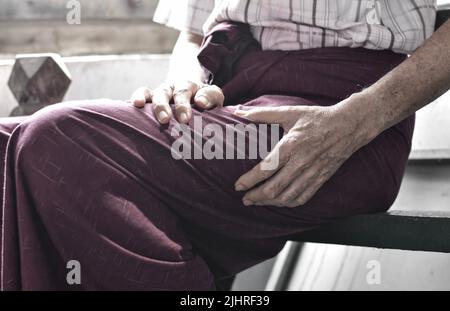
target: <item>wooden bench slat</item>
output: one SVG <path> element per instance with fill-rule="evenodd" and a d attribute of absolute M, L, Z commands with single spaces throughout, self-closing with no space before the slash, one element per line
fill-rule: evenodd
<path fill-rule="evenodd" d="M 392 212 L 353 216 L 316 229 L 304 232 L 290 239 L 294 241 L 348 245 L 381 248 L 419 251 L 450 252 L 450 212 L 422 212 L 394 211 Z"/>

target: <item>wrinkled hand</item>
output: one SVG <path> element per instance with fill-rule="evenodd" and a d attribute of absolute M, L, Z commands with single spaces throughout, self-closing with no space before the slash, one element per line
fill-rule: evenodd
<path fill-rule="evenodd" d="M 147 103 L 153 104 L 153 109 L 156 119 L 162 124 L 168 123 L 172 117 L 172 111 L 170 105 L 173 101 L 177 120 L 181 123 L 187 124 L 192 116 L 192 112 L 191 103 L 202 109 L 211 109 L 217 106 L 222 106 L 224 101 L 224 96 L 220 88 L 215 85 L 209 85 L 188 81 L 171 84 L 167 83 L 162 84 L 154 90 L 145 87 L 141 87 L 132 94 L 130 101 L 135 107 L 142 108 Z"/>
<path fill-rule="evenodd" d="M 367 132 L 355 114 L 337 106 L 326 107 L 312 106 L 284 106 L 280 107 L 262 107 L 249 110 L 236 110 L 236 114 L 258 123 L 279 124 L 284 130 L 285 134 L 265 159 L 236 181 L 235 186 L 236 191 L 248 191 L 243 198 L 244 205 L 268 205 L 294 207 L 305 204 L 354 152 L 369 141 Z M 261 166 L 263 162 L 271 163 L 277 155 L 279 163 L 275 169 L 265 171 Z"/>

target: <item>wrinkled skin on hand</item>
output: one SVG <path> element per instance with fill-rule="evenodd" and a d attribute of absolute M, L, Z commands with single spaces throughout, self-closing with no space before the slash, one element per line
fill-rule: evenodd
<path fill-rule="evenodd" d="M 236 191 L 246 191 L 243 201 L 245 205 L 270 205 L 284 207 L 293 207 L 304 205 L 355 151 L 371 140 L 369 132 L 355 113 L 345 108 L 345 102 L 340 105 L 327 107 L 311 106 L 258 107 L 250 110 L 237 110 L 235 113 L 254 122 L 261 123 L 279 124 L 284 130 L 284 136 L 264 160 L 238 179 L 235 184 Z M 279 163 L 275 169 L 265 170 L 261 167 L 264 161 L 271 162 L 277 155 Z"/>
<path fill-rule="evenodd" d="M 146 87 L 139 87 L 132 95 L 130 101 L 135 107 L 142 108 L 146 104 L 152 104 L 155 116 L 161 124 L 167 124 L 172 117 L 172 111 L 169 104 L 174 103 L 176 118 L 179 122 L 184 124 L 188 123 L 192 116 L 192 110 L 191 103 L 202 109 L 211 109 L 218 106 L 222 106 L 224 101 L 224 96 L 221 89 L 218 86 L 189 81 L 172 83 L 164 83 L 153 90 Z"/>

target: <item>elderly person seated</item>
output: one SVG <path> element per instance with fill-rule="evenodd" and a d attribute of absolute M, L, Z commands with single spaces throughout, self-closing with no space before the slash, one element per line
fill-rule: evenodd
<path fill-rule="evenodd" d="M 202 0 L 160 1 L 154 20 L 181 31 L 173 51 L 168 77 L 157 89 L 139 88 L 128 101 L 94 100 L 53 105 L 23 119 L 0 120 L 0 145 L 3 151 L 4 171 L 2 227 L 1 284 L 3 290 L 83 289 L 200 290 L 215 289 L 216 282 L 277 254 L 291 236 L 334 220 L 351 215 L 386 211 L 396 199 L 410 150 L 414 124 L 414 112 L 444 92 L 450 86 L 450 23 L 446 24 L 433 35 L 436 11 L 435 0 L 373 0 L 315 0 L 289 1 L 247 0 L 225 1 Z M 275 135 L 277 139 L 269 152 L 254 158 L 251 151 L 255 138 L 249 125 L 278 124 Z M 81 284 L 68 284 L 66 263 L 77 260 L 81 268 Z M 237 147 L 238 142 L 224 137 L 228 125 L 245 138 L 244 147 L 225 154 L 225 146 Z M 180 133 L 193 141 L 174 152 L 174 144 L 180 140 Z M 257 136 L 256 143 L 271 142 L 272 138 Z M 214 156 L 204 154 L 207 145 Z"/>

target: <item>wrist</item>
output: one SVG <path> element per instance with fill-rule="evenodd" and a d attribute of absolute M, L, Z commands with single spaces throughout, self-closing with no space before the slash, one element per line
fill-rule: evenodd
<path fill-rule="evenodd" d="M 354 133 L 360 144 L 362 146 L 368 143 L 381 133 L 384 129 L 381 115 L 378 110 L 377 98 L 368 92 L 364 91 L 359 93 L 355 93 L 346 99 L 340 102 L 334 106 L 340 118 L 352 124 Z"/>

